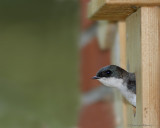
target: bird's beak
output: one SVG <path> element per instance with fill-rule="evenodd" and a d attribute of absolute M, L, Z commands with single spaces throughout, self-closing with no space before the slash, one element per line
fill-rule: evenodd
<path fill-rule="evenodd" d="M 95 76 L 93 77 L 91 78 L 93 79 L 99 79 L 99 77 Z"/>

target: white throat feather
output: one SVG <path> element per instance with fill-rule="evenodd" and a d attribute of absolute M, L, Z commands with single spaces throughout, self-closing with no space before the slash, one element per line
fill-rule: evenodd
<path fill-rule="evenodd" d="M 107 78 L 103 77 L 99 79 L 98 80 L 104 85 L 110 87 L 114 87 L 118 89 L 122 94 L 129 102 L 130 103 L 134 106 L 136 106 L 136 94 L 133 93 L 129 90 L 128 89 L 126 83 L 122 80 L 124 79 L 120 79 L 113 77 L 111 77 Z"/>

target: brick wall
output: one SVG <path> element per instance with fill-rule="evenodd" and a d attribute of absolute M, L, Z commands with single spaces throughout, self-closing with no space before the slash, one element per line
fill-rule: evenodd
<path fill-rule="evenodd" d="M 80 64 L 81 62 L 80 69 L 80 86 L 82 94 L 82 95 L 85 94 L 89 93 L 93 90 L 95 90 L 93 94 L 91 92 L 91 95 L 101 95 L 102 94 L 98 94 L 99 92 L 97 91 L 97 94 L 95 92 L 102 86 L 101 85 L 98 81 L 94 80 L 91 79 L 101 67 L 105 66 L 110 64 L 110 51 L 108 50 L 101 50 L 98 45 L 98 40 L 96 36 L 97 27 L 97 23 L 94 22 L 87 19 L 87 4 L 89 0 L 82 0 L 80 1 L 81 7 L 81 32 L 80 53 Z M 115 124 L 112 99 L 104 98 L 108 95 L 111 95 L 106 93 L 106 95 L 96 99 L 95 101 L 83 106 L 80 113 L 79 117 L 78 128 L 115 128 Z M 82 97 L 85 98 L 87 97 Z"/>

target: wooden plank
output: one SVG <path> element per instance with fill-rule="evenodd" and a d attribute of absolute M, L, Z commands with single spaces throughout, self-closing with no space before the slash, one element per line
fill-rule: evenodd
<path fill-rule="evenodd" d="M 128 106 L 128 127 L 130 128 L 134 127 L 139 128 L 145 127 L 150 128 L 159 128 L 160 126 L 160 86 L 159 82 L 160 74 L 160 37 L 159 33 L 160 28 L 159 24 L 160 20 L 160 8 L 158 7 L 142 7 L 142 8 L 138 10 L 138 11 L 127 18 L 127 67 L 129 71 L 134 72 L 136 73 L 137 95 L 137 101 L 136 116 L 134 117 L 132 106 Z"/>
<path fill-rule="evenodd" d="M 120 66 L 125 69 L 126 69 L 126 22 L 124 21 L 119 21 L 118 24 L 119 41 L 120 45 Z M 123 97 L 123 106 L 122 104 L 123 110 L 123 128 L 127 128 L 128 127 L 127 124 L 127 102 Z"/>
<path fill-rule="evenodd" d="M 142 13 L 141 11 L 142 19 L 141 17 L 142 31 L 142 50 L 142 66 L 143 64 L 142 72 L 143 70 L 142 79 L 145 80 L 141 82 L 143 82 L 142 85 L 143 92 L 142 93 L 144 98 L 143 103 L 143 113 L 144 111 L 143 117 L 144 123 L 151 122 L 148 124 L 154 125 L 158 125 L 160 128 L 160 90 L 160 82 L 159 84 L 160 73 L 160 30 L 159 22 L 160 24 L 160 8 L 158 7 L 151 7 L 149 8 L 142 8 Z M 144 99 L 147 98 L 148 95 L 149 99 Z"/>
<path fill-rule="evenodd" d="M 137 109 L 136 116 L 134 119 L 133 107 L 130 105 L 127 106 L 127 110 L 128 118 L 127 116 L 128 122 L 127 124 L 129 128 L 131 127 L 131 128 L 135 125 L 140 124 L 141 126 L 142 122 L 142 113 L 143 115 L 142 108 L 141 104 L 142 106 L 141 100 L 142 102 L 142 97 L 141 90 L 142 92 L 141 85 L 141 35 L 141 12 L 139 9 L 137 12 L 132 14 L 132 15 L 127 18 L 126 23 L 127 31 L 126 29 L 127 36 L 126 34 L 127 40 L 127 45 L 126 43 L 127 51 L 127 70 L 131 72 L 135 72 L 136 73 L 137 95 Z M 137 128 L 139 126 L 135 127 Z M 138 121 L 139 119 L 139 123 Z"/>
<path fill-rule="evenodd" d="M 139 7 L 143 6 L 147 6 L 160 5 L 160 0 L 92 0 L 89 4 L 88 13 L 88 17 L 94 20 L 109 20 L 114 21 L 119 20 L 123 20 L 138 9 Z"/>
<path fill-rule="evenodd" d="M 111 4 L 104 2 L 103 4 L 103 1 L 93 0 L 95 1 L 93 1 L 89 4 L 88 17 L 92 19 L 93 20 L 109 20 L 111 21 L 124 20 L 127 16 L 136 11 L 137 7 L 133 7 L 129 5 L 122 5 L 124 6 L 116 5 L 109 5 Z"/>
<path fill-rule="evenodd" d="M 120 64 L 122 68 L 126 69 L 126 22 L 125 21 L 122 21 L 118 22 L 118 27 L 119 35 L 120 49 Z"/>
<path fill-rule="evenodd" d="M 160 0 L 107 0 L 105 1 L 111 4 L 127 4 L 138 5 L 142 6 L 151 5 L 160 5 Z"/>

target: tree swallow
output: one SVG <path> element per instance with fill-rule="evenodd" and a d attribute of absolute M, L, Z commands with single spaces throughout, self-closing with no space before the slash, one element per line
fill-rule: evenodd
<path fill-rule="evenodd" d="M 99 80 L 102 84 L 106 86 L 113 87 L 117 88 L 121 93 L 127 100 L 127 101 L 135 107 L 136 107 L 136 78 L 134 73 L 132 73 L 128 72 L 120 67 L 119 67 L 115 65 L 111 65 L 104 67 L 100 69 L 96 75 L 92 78 L 95 79 Z"/>

